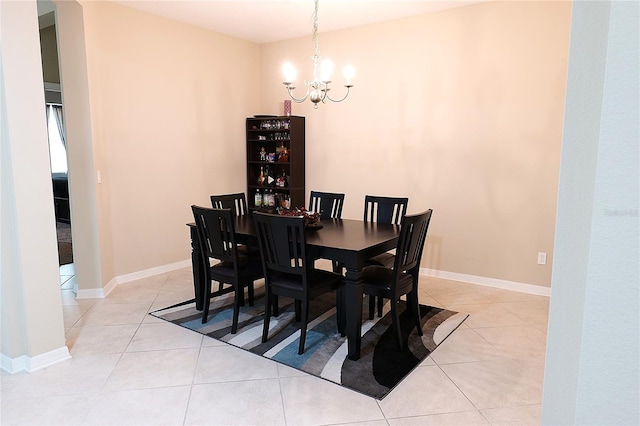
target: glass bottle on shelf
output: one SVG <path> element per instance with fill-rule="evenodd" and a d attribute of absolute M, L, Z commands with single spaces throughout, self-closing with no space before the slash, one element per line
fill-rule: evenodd
<path fill-rule="evenodd" d="M 257 189 L 255 193 L 254 200 L 254 206 L 258 208 L 262 207 L 262 199 L 263 201 L 262 195 L 259 189 Z"/>
<path fill-rule="evenodd" d="M 275 205 L 275 198 L 274 194 L 272 190 L 269 190 L 268 201 L 268 206 L 270 207 L 274 207 Z"/>
<path fill-rule="evenodd" d="M 276 182 L 276 186 L 283 188 L 287 186 L 288 185 L 286 173 L 284 169 L 282 169 L 281 175 L 278 177 Z"/>
<path fill-rule="evenodd" d="M 262 186 L 265 182 L 265 176 L 264 169 L 261 165 L 260 170 L 260 174 L 257 181 L 258 185 Z"/>

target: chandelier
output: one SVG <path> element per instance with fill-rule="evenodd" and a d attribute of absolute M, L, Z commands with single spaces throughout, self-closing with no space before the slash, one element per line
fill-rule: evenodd
<path fill-rule="evenodd" d="M 354 74 L 354 68 L 350 65 L 345 66 L 343 70 L 343 74 L 346 80 L 346 94 L 340 99 L 333 99 L 329 95 L 331 80 L 331 74 L 333 70 L 333 63 L 326 59 L 320 63 L 321 58 L 319 54 L 318 39 L 318 0 L 315 0 L 315 8 L 312 16 L 313 22 L 313 30 L 312 37 L 315 47 L 313 59 L 314 65 L 313 81 L 304 80 L 304 84 L 306 88 L 306 92 L 304 96 L 300 98 L 294 96 L 293 91 L 296 87 L 294 83 L 297 74 L 296 70 L 291 63 L 285 63 L 282 68 L 285 78 L 284 84 L 290 97 L 297 103 L 301 103 L 308 99 L 314 104 L 314 108 L 318 109 L 318 103 L 328 100 L 334 102 L 341 102 L 347 98 L 350 88 L 354 86 L 350 81 Z"/>

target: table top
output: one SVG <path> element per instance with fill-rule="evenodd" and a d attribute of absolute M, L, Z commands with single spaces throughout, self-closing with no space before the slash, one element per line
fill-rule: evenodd
<path fill-rule="evenodd" d="M 359 260 L 395 248 L 400 230 L 400 226 L 389 224 L 380 224 L 348 219 L 328 219 L 320 222 L 323 228 L 306 230 L 307 245 L 316 251 L 322 251 L 325 255 L 328 251 L 337 252 L 347 252 L 359 254 Z M 238 242 L 245 244 L 256 245 L 256 237 L 253 218 L 248 215 L 238 217 L 235 223 L 235 229 Z M 195 226 L 191 222 L 188 226 Z"/>

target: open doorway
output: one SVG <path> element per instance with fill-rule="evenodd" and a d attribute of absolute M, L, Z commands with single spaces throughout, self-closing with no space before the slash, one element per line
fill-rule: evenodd
<path fill-rule="evenodd" d="M 70 195 L 68 177 L 68 156 L 63 114 L 62 96 L 60 84 L 60 76 L 58 60 L 57 37 L 55 22 L 55 8 L 52 2 L 38 1 L 38 8 L 41 52 L 45 97 L 47 126 L 49 142 L 49 149 L 55 212 L 61 287 L 64 289 L 75 290 L 75 271 L 73 253 L 72 229 L 70 209 Z"/>
<path fill-rule="evenodd" d="M 52 179 L 56 224 L 59 263 L 60 267 L 61 287 L 68 289 L 73 289 L 72 279 L 75 275 L 73 255 L 73 246 L 69 197 L 68 172 L 68 166 L 65 134 L 62 113 L 62 105 L 54 102 L 47 102 L 46 111 Z M 50 84 L 45 84 L 46 88 Z M 47 88 L 46 92 L 51 90 Z"/>

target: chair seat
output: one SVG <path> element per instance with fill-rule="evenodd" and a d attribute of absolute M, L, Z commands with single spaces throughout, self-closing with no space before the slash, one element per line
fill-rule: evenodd
<path fill-rule="evenodd" d="M 395 260 L 395 255 L 391 253 L 383 253 L 373 257 L 366 260 L 367 265 L 374 265 L 381 266 L 387 268 L 392 268 L 394 264 Z"/>
<path fill-rule="evenodd" d="M 339 274 L 322 270 L 314 269 L 307 272 L 308 284 L 308 290 L 312 299 L 315 296 L 337 288 L 340 286 L 343 277 Z M 282 273 L 272 274 L 271 281 L 271 285 L 277 287 L 287 290 L 300 292 L 302 288 L 302 283 L 299 275 Z"/>
<path fill-rule="evenodd" d="M 239 271 L 240 277 L 243 279 L 257 279 L 263 276 L 263 272 L 261 262 L 259 257 L 257 258 L 249 256 L 238 255 Z M 212 279 L 216 281 L 224 281 L 228 279 L 233 279 L 235 275 L 233 264 L 229 262 L 221 262 L 210 267 Z"/>
<path fill-rule="evenodd" d="M 365 294 L 370 294 L 374 293 L 378 294 L 391 293 L 391 285 L 393 278 L 394 270 L 380 266 L 369 266 L 364 268 L 362 275 L 363 283 L 363 289 Z M 398 294 L 403 294 L 412 288 L 413 284 L 413 276 L 405 272 L 401 274 L 401 275 L 396 284 L 396 287 Z"/>

